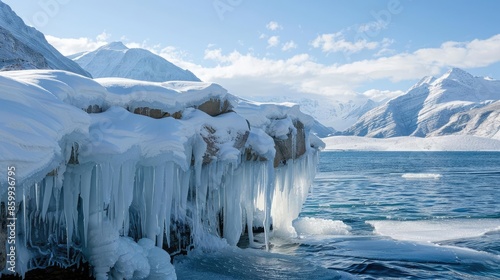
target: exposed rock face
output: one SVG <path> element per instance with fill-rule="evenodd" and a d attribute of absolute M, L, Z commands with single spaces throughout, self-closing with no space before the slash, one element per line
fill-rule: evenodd
<path fill-rule="evenodd" d="M 164 117 L 168 117 L 171 115 L 167 112 L 163 112 L 162 110 L 158 109 L 152 109 L 148 107 L 139 107 L 141 108 L 136 108 L 133 113 L 136 114 L 147 116 L 156 119 L 160 119 Z"/>
<path fill-rule="evenodd" d="M 229 112 L 233 108 L 228 100 L 221 101 L 220 99 L 212 99 L 210 100 L 205 102 L 200 105 L 194 107 L 206 113 L 211 116 L 217 116 L 221 114 Z"/>
<path fill-rule="evenodd" d="M 286 164 L 287 160 L 295 159 L 305 154 L 306 150 L 306 144 L 304 126 L 300 121 L 294 121 L 294 125 L 296 129 L 296 133 L 295 136 L 292 132 L 288 134 L 288 139 L 284 140 L 274 138 L 275 143 L 276 153 L 274 160 L 274 167 L 278 167 L 280 164 Z"/>
<path fill-rule="evenodd" d="M 39 53 L 35 51 L 17 39 L 6 29 L 0 26 L 0 71 L 4 71 L 28 69 L 47 69 L 49 66 L 45 58 Z"/>
<path fill-rule="evenodd" d="M 87 109 L 85 109 L 86 112 L 90 114 L 91 113 L 99 113 L 103 112 L 103 109 L 98 105 L 89 105 Z"/>

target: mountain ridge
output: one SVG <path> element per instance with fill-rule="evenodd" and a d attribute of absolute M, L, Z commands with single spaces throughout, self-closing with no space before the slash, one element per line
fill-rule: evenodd
<path fill-rule="evenodd" d="M 500 81 L 482 77 L 475 77 L 465 71 L 458 68 L 453 68 L 438 78 L 427 76 L 414 85 L 404 94 L 390 100 L 386 103 L 371 110 L 359 118 L 357 122 L 342 134 L 347 135 L 363 136 L 379 138 L 386 138 L 400 136 L 415 136 L 419 137 L 460 134 L 479 135 L 485 137 L 494 137 L 500 128 L 500 119 L 497 105 L 489 105 L 500 101 Z M 468 121 L 476 121 L 469 125 Z M 484 131 L 486 128 L 493 131 Z"/>
<path fill-rule="evenodd" d="M 188 70 L 184 70 L 165 59 L 147 50 L 138 48 L 128 48 L 121 42 L 112 42 L 93 51 L 80 53 L 68 56 L 96 78 L 112 77 L 116 77 L 155 82 L 162 82 L 175 80 L 190 81 L 199 81 L 201 80 Z"/>
<path fill-rule="evenodd" d="M 71 60 L 65 57 L 51 45 L 47 41 L 44 35 L 33 27 L 27 26 L 21 18 L 6 4 L 0 1 L 0 71 L 34 69 L 51 69 L 64 70 L 79 74 L 88 77 L 92 76 Z"/>

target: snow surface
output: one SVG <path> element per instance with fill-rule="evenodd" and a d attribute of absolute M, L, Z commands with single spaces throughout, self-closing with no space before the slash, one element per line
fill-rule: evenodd
<path fill-rule="evenodd" d="M 72 59 L 88 72 L 91 73 L 94 78 L 117 77 L 156 82 L 162 82 L 175 80 L 182 81 L 201 81 L 194 74 L 189 71 L 180 68 L 161 57 L 152 53 L 148 50 L 136 48 L 129 49 L 120 42 L 112 42 L 93 51 L 68 56 Z"/>
<path fill-rule="evenodd" d="M 329 151 L 338 150 L 382 151 L 500 151 L 500 140 L 480 137 L 467 135 L 451 135 L 449 136 L 442 136 L 423 138 L 413 137 L 374 138 L 354 136 L 334 136 L 322 139 L 326 144 L 325 150 Z"/>
<path fill-rule="evenodd" d="M 94 80 L 68 72 L 51 70 L 0 72 L 0 169 L 5 170 L 13 164 L 16 168 L 16 203 L 23 206 L 16 212 L 19 223 L 17 248 L 21 254 L 16 271 L 23 275 L 27 270 L 55 265 L 66 267 L 78 263 L 83 257 L 92 265 L 94 276 L 99 279 L 113 278 L 117 279 L 147 276 L 151 279 L 176 279 L 169 257 L 160 247 L 173 245 L 172 234 L 179 240 L 189 234 L 195 247 L 207 250 L 236 245 L 242 233 L 248 228 L 252 247 L 257 247 L 251 233 L 253 227 L 263 227 L 265 232 L 265 248 L 269 246 L 268 238 L 272 223 L 275 234 L 293 236 L 297 235 L 291 223 L 298 215 L 314 178 L 318 151 L 323 144 L 315 135 L 308 135 L 314 120 L 301 112 L 296 104 L 265 104 L 238 99 L 216 84 L 196 82 L 173 82 L 157 83 L 118 78 Z M 275 144 L 273 138 L 295 137 L 297 133 L 294 123 L 299 121 L 304 124 L 306 153 L 298 159 L 289 159 L 285 165 L 274 168 Z M 197 109 L 198 105 L 209 100 L 227 100 L 235 109 L 216 116 L 211 116 Z M 181 119 L 169 117 L 157 119 L 131 113 L 132 109 L 143 106 L 181 112 Z M 0 198 L 6 202 L 7 176 L 0 178 Z M 88 114 L 83 110 L 91 105 L 101 106 L 105 112 Z M 181 225 L 189 228 L 189 233 L 180 231 Z M 140 242 L 132 241 L 129 236 Z"/>

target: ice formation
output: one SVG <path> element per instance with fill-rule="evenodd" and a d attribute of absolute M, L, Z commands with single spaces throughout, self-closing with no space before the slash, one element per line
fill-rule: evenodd
<path fill-rule="evenodd" d="M 315 120 L 302 113 L 294 104 L 260 104 L 237 98 L 216 84 L 197 82 L 152 83 L 117 78 L 92 80 L 69 72 L 49 70 L 34 70 L 0 73 L 0 169 L 6 171 L 8 166 L 16 166 L 16 214 L 18 226 L 16 238 L 18 257 L 16 272 L 23 275 L 29 270 L 55 265 L 67 267 L 87 260 L 92 267 L 94 276 L 99 279 L 160 279 L 176 277 L 167 252 L 174 253 L 194 247 L 211 249 L 218 244 L 236 245 L 242 234 L 247 233 L 252 246 L 263 246 L 254 242 L 252 228 L 264 228 L 267 247 L 272 226 L 275 234 L 296 234 L 291 222 L 299 213 L 315 174 L 317 154 L 323 143 L 308 131 Z M 2 176 L 0 194 L 2 203 L 7 203 L 7 176 Z"/>

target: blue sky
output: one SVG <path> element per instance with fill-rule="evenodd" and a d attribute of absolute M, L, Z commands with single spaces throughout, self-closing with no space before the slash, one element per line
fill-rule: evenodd
<path fill-rule="evenodd" d="M 440 75 L 452 67 L 460 67 L 475 75 L 488 76 L 500 79 L 500 1 L 485 1 L 477 2 L 460 0 L 424 1 L 411 0 L 337 1 L 320 0 L 316 1 L 210 0 L 159 1 L 113 0 L 102 1 L 48 0 L 26 1 L 2 0 L 29 24 L 42 31 L 53 45 L 66 55 L 82 51 L 92 50 L 106 43 L 121 40 L 129 46 L 146 48 L 191 71 L 204 80 L 218 82 L 235 94 L 244 96 L 273 95 L 313 96 L 317 94 L 343 100 L 370 97 L 378 100 L 399 94 L 425 75 Z"/>

